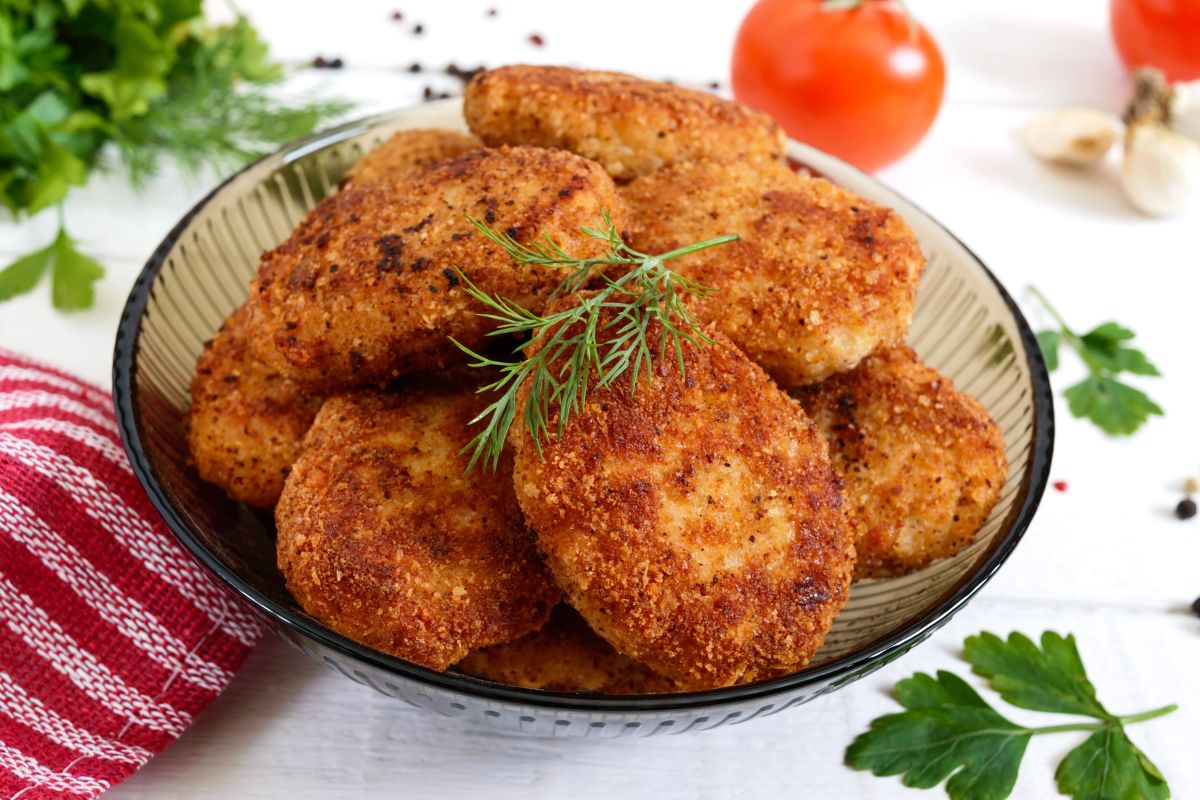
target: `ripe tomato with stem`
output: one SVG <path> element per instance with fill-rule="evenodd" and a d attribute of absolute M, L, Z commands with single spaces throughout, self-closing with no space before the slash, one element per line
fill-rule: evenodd
<path fill-rule="evenodd" d="M 942 55 L 931 36 L 898 0 L 760 0 L 746 16 L 736 37 L 732 63 L 732 87 L 737 100 L 772 115 L 792 137 L 826 150 L 865 170 L 875 170 L 900 158 L 914 147 L 929 130 L 941 105 L 946 75 Z"/>

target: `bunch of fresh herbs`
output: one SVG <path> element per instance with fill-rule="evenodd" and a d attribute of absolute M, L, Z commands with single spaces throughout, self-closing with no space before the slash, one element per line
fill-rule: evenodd
<path fill-rule="evenodd" d="M 224 171 L 258 155 L 273 145 L 310 132 L 319 122 L 348 109 L 342 102 L 309 102 L 290 107 L 272 98 L 264 89 L 282 78 L 282 66 L 269 60 L 267 48 L 245 17 L 224 26 L 209 26 L 203 17 L 201 0 L 5 0 L 0 5 L 0 204 L 17 220 L 58 206 L 60 230 L 50 245 L 21 258 L 0 271 L 0 301 L 32 290 L 47 272 L 51 273 L 53 305 L 61 309 L 84 309 L 93 303 L 93 283 L 104 273 L 101 265 L 79 251 L 63 225 L 62 202 L 73 188 L 85 184 L 95 170 L 110 167 L 114 153 L 136 187 L 158 170 L 165 156 L 193 172 L 203 167 Z"/>

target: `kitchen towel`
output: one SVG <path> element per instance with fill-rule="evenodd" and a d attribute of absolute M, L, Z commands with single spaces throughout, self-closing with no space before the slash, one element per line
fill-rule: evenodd
<path fill-rule="evenodd" d="M 64 373 L 0 350 L 0 800 L 41 800 L 51 798 L 92 798 L 124 779 L 174 740 L 223 689 L 261 635 L 261 629 L 250 613 L 203 572 L 166 529 L 135 477 L 123 450 L 109 394 Z"/>

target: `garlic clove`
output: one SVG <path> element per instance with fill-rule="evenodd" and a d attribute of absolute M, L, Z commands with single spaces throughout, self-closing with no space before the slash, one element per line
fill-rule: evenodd
<path fill-rule="evenodd" d="M 1181 82 L 1174 85 L 1170 108 L 1172 129 L 1178 133 L 1200 142 L 1200 80 L 1186 82 Z"/>
<path fill-rule="evenodd" d="M 1131 203 L 1142 212 L 1154 216 L 1173 216 L 1182 212 L 1192 200 L 1200 183 L 1200 145 L 1160 125 L 1152 124 L 1134 124 L 1127 130 L 1124 157 L 1120 175 L 1122 185 Z"/>
<path fill-rule="evenodd" d="M 1032 121 L 1019 131 L 1026 148 L 1035 156 L 1051 163 L 1082 167 L 1095 165 L 1102 160 L 1120 135 L 1120 126 L 1115 117 L 1105 112 L 1086 108 L 1066 108 Z"/>

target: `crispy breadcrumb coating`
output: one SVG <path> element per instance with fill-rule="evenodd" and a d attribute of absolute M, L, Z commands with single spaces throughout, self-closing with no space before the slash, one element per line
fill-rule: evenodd
<path fill-rule="evenodd" d="M 482 148 L 482 142 L 473 135 L 446 129 L 415 129 L 397 132 L 376 148 L 363 156 L 346 174 L 340 183 L 341 188 L 352 185 L 359 186 L 383 182 L 402 180 L 436 163 Z"/>
<path fill-rule="evenodd" d="M 624 207 L 609 176 L 595 163 L 566 152 L 531 148 L 501 148 L 475 152 L 436 164 L 405 182 L 348 188 L 322 200 L 284 244 L 265 254 L 251 293 L 255 309 L 249 324 L 252 339 L 263 361 L 311 389 L 329 392 L 357 385 L 381 385 L 398 376 L 462 362 L 463 358 L 450 337 L 469 347 L 480 347 L 495 324 L 478 316 L 483 309 L 460 285 L 459 270 L 482 291 L 506 298 L 538 312 L 565 276 L 562 269 L 515 265 L 503 248 L 476 232 L 465 216 L 469 215 L 526 243 L 551 235 L 575 257 L 602 256 L 608 245 L 580 231 L 582 225 L 596 225 L 602 209 L 609 209 L 616 225 L 626 227 Z"/>
<path fill-rule="evenodd" d="M 940 558 L 950 557 L 971 541 L 998 500 L 1007 472 L 1003 436 L 985 408 L 970 396 L 955 389 L 951 381 L 922 363 L 908 346 L 902 346 L 872 355 L 853 371 L 840 374 L 800 393 L 801 402 L 830 442 L 831 460 L 844 481 L 843 498 L 858 535 L 857 577 L 885 577 L 913 572 Z"/>
<path fill-rule="evenodd" d="M 560 586 L 591 627 L 617 649 L 690 690 L 726 686 L 801 668 L 819 647 L 833 619 L 846 602 L 853 569 L 853 536 L 843 512 L 825 441 L 798 405 L 718 332 L 711 332 L 717 342 L 702 349 L 684 345 L 682 373 L 674 357 L 655 359 L 652 384 L 643 379 L 633 392 L 627 376 L 606 388 L 589 389 L 585 410 L 572 415 L 560 440 L 542 443 L 543 460 L 524 427 L 514 426 L 511 438 L 516 450 L 514 474 L 517 497 Z M 648 340 L 658 342 L 658 323 L 651 324 Z"/>
<path fill-rule="evenodd" d="M 564 67 L 511 65 L 480 73 L 466 87 L 463 112 L 471 129 L 488 145 L 516 144 L 567 149 L 600 162 L 617 180 L 629 180 L 676 163 L 707 157 L 761 159 L 778 159 L 784 155 L 785 136 L 779 126 L 766 115 L 713 95 L 620 73 L 583 70 Z"/>
<path fill-rule="evenodd" d="M 300 444 L 321 404 L 320 398 L 308 394 L 256 358 L 248 342 L 245 327 L 247 309 L 245 305 L 234 312 L 200 354 L 190 389 L 192 401 L 185 420 L 190 455 L 202 479 L 220 486 L 233 499 L 263 508 L 274 507 L 291 466 L 300 453 Z"/>
<path fill-rule="evenodd" d="M 910 229 L 894 211 L 876 205 L 822 179 L 799 176 L 782 164 L 738 161 L 705 161 L 678 165 L 634 182 L 622 190 L 634 220 L 631 245 L 645 252 L 658 253 L 723 234 L 739 233 L 740 241 L 678 259 L 671 266 L 685 276 L 720 290 L 692 304 L 699 315 L 711 322 L 786 388 L 795 388 L 851 368 L 876 348 L 901 342 L 908 329 L 924 258 Z"/>
<path fill-rule="evenodd" d="M 539 630 L 515 641 L 474 651 L 456 666 L 461 671 L 508 685 L 559 692 L 584 692 L 614 695 L 665 693 L 675 691 L 674 684 L 642 664 L 619 654 L 592 630 L 577 612 L 566 604 L 560 604 L 553 612 L 549 621 Z"/>
<path fill-rule="evenodd" d="M 540 558 L 513 495 L 510 458 L 495 472 L 481 468 L 464 475 L 466 460 L 458 453 L 469 437 L 467 425 L 484 404 L 471 387 L 440 376 L 392 394 L 368 390 L 333 397 L 321 408 L 276 508 L 278 564 L 294 597 L 307 612 L 334 629 L 366 645 L 442 671 L 475 649 L 515 639 L 541 627 L 561 595 Z"/>

